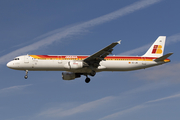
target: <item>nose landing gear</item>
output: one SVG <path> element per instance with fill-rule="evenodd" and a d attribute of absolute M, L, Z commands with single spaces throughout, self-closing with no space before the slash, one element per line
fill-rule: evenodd
<path fill-rule="evenodd" d="M 26 80 L 28 77 L 28 70 L 26 70 L 26 75 L 24 77 Z"/>

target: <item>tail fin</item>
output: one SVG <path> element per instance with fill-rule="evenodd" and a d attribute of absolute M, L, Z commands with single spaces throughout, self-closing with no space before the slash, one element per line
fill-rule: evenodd
<path fill-rule="evenodd" d="M 142 57 L 159 57 L 163 56 L 164 49 L 166 38 L 166 36 L 159 36 L 153 44 L 149 49 Z"/>

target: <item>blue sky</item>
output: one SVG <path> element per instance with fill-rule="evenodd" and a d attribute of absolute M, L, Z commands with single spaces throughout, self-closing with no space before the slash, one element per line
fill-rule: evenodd
<path fill-rule="evenodd" d="M 121 119 L 126 120 L 145 120 L 160 119 L 167 120 L 171 119 L 175 120 L 179 118 L 180 104 L 180 86 L 179 74 L 180 66 L 179 56 L 180 28 L 179 24 L 180 18 L 179 13 L 180 9 L 179 7 L 180 1 L 176 0 L 128 0 L 124 1 L 114 0 L 95 0 L 87 1 L 79 0 L 75 1 L 71 0 L 67 1 L 50 0 L 31 0 L 27 1 L 21 0 L 10 0 L 6 1 L 0 1 L 0 14 L 1 18 L 0 23 L 0 76 L 0 119 L 5 120 L 69 120 L 73 119 L 84 120 L 117 120 Z M 64 55 L 89 55 L 94 53 L 113 42 L 122 40 L 121 44 L 115 47 L 113 54 L 120 55 L 143 55 L 157 37 L 162 35 L 167 37 L 165 53 L 174 52 L 174 54 L 170 57 L 171 63 L 143 70 L 124 72 L 104 72 L 98 73 L 95 77 L 91 77 L 91 81 L 88 85 L 84 81 L 84 76 L 73 81 L 63 81 L 61 77 L 61 71 L 37 72 L 29 72 L 29 77 L 26 81 L 24 78 L 25 72 L 12 70 L 6 67 L 6 63 L 11 60 L 16 56 L 27 54 L 51 54 L 55 55 L 59 54 Z"/>

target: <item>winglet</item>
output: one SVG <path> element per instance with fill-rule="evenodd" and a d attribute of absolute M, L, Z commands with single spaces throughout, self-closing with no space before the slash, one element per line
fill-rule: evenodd
<path fill-rule="evenodd" d="M 116 42 L 119 44 L 121 44 L 121 40 L 120 40 Z"/>

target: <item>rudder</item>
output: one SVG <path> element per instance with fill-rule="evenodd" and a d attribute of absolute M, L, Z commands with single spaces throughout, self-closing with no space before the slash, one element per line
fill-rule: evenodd
<path fill-rule="evenodd" d="M 166 38 L 166 36 L 159 36 L 153 44 L 149 49 L 142 57 L 159 57 L 163 56 L 164 49 Z"/>

